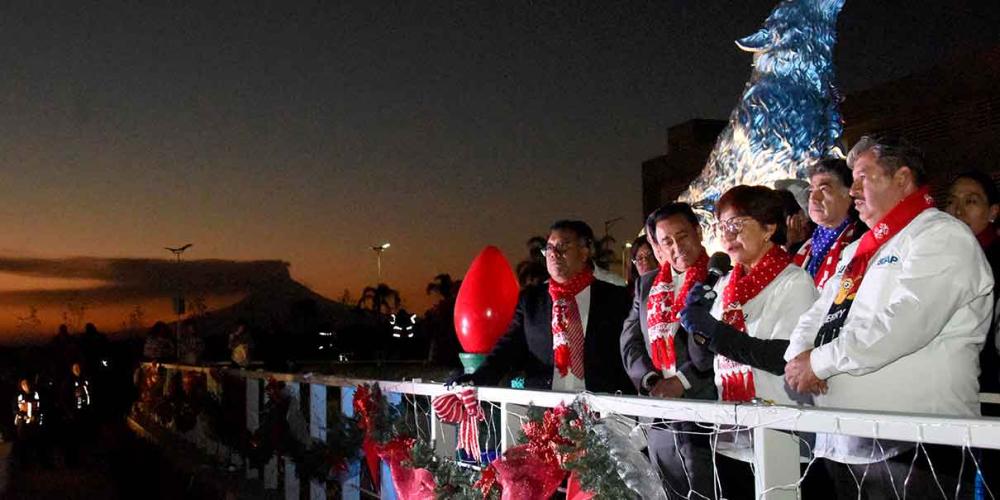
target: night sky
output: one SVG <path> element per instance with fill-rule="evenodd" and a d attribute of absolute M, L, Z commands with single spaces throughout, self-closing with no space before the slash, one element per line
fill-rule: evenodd
<path fill-rule="evenodd" d="M 483 244 L 499 244 L 513 264 L 524 256 L 524 241 L 561 217 L 583 218 L 601 232 L 604 220 L 625 216 L 611 231 L 621 242 L 638 230 L 641 213 L 640 162 L 664 152 L 666 127 L 693 118 L 726 118 L 749 75 L 750 55 L 739 51 L 732 41 L 756 31 L 775 1 L 677 1 L 649 2 L 406 2 L 9 2 L 0 9 L 0 257 L 169 257 L 163 246 L 194 242 L 189 259 L 278 259 L 290 262 L 292 276 L 323 294 L 338 299 L 346 287 L 355 296 L 376 278 L 372 244 L 391 241 L 384 260 L 385 281 L 401 290 L 408 305 L 420 312 L 429 304 L 423 287 L 439 271 L 460 276 Z M 953 55 L 1000 44 L 1000 4 L 995 0 L 931 2 L 849 0 L 841 14 L 837 62 L 841 86 L 848 92 L 905 75 Z M 69 282 L 22 281 L 9 274 L 0 278 L 5 287 L 59 287 Z"/>

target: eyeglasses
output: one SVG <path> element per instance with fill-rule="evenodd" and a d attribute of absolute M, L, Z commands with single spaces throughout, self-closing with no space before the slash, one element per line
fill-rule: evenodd
<path fill-rule="evenodd" d="M 631 260 L 633 265 L 637 265 L 641 262 L 652 261 L 654 257 L 651 252 L 642 252 L 636 254 L 635 258 Z"/>
<path fill-rule="evenodd" d="M 728 235 L 736 236 L 740 234 L 744 228 L 747 222 L 753 219 L 747 216 L 737 216 L 726 220 L 717 222 L 714 226 L 715 231 Z"/>
<path fill-rule="evenodd" d="M 548 244 L 541 250 L 542 256 L 548 257 L 550 254 L 555 257 L 565 257 L 566 253 L 572 248 L 579 245 L 573 243 L 565 243 L 556 245 Z"/>

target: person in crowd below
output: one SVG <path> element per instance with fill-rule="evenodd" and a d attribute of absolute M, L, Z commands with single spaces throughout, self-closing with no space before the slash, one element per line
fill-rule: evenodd
<path fill-rule="evenodd" d="M 456 376 L 448 384 L 470 382 L 476 385 L 496 385 L 510 372 L 524 371 L 524 388 L 568 391 L 615 392 L 635 393 L 618 355 L 621 327 L 629 309 L 629 294 L 624 288 L 594 279 L 591 256 L 593 232 L 583 221 L 561 220 L 551 226 L 545 250 L 546 266 L 551 278 L 547 283 L 527 287 L 521 291 L 516 311 L 507 331 L 475 373 Z"/>
<path fill-rule="evenodd" d="M 816 286 L 821 290 L 836 269 L 841 253 L 846 246 L 860 238 L 867 228 L 858 218 L 850 193 L 852 174 L 845 161 L 840 159 L 824 159 L 810 167 L 808 171 L 810 186 L 808 207 L 809 217 L 816 226 L 809 239 L 799 249 L 794 258 L 794 262 L 805 269 L 814 279 Z"/>
<path fill-rule="evenodd" d="M 851 192 L 861 220 L 871 228 L 860 240 L 844 249 L 842 264 L 810 310 L 799 319 L 787 351 L 785 377 L 789 386 L 800 392 L 814 392 L 816 406 L 853 409 L 966 416 L 979 416 L 978 385 L 978 357 L 991 319 L 993 276 L 978 241 L 963 223 L 933 207 L 922 154 L 906 140 L 892 136 L 863 136 L 850 152 L 847 161 L 853 172 Z M 939 497 L 938 481 L 945 491 L 956 491 L 963 449 L 925 445 L 917 460 L 913 443 L 866 439 L 836 434 L 818 434 L 815 453 L 824 458 L 840 498 L 893 497 L 892 490 L 912 498 Z M 962 492 L 973 486 L 962 477 Z M 856 479 L 866 475 L 859 493 Z"/>
<path fill-rule="evenodd" d="M 716 207 L 721 244 L 733 263 L 733 269 L 717 283 L 710 300 L 706 288 L 698 284 L 690 293 L 687 306 L 681 313 L 684 329 L 708 339 L 707 346 L 714 351 L 714 378 L 720 401 L 747 402 L 759 398 L 787 405 L 796 404 L 784 387 L 782 355 L 799 316 L 810 308 L 817 295 L 812 279 L 804 270 L 792 263 L 792 258 L 781 245 L 785 242 L 786 214 L 782 196 L 768 187 L 740 185 L 728 190 L 719 200 Z M 728 478 L 722 484 L 727 497 L 741 498 L 754 492 L 741 489 L 753 485 L 752 470 L 747 466 L 720 457 L 718 464 Z M 725 457 L 749 463 L 753 454 L 750 433 L 740 432 L 721 435 L 718 452 Z M 716 294 L 721 295 L 721 300 L 713 300 Z"/>
<path fill-rule="evenodd" d="M 176 354 L 173 336 L 167 324 L 161 321 L 157 321 L 153 326 L 147 335 L 144 345 L 143 354 L 145 358 L 156 361 L 166 361 L 174 358 Z"/>
<path fill-rule="evenodd" d="M 33 456 L 42 463 L 46 463 L 48 457 L 42 440 L 41 431 L 44 416 L 40 394 L 34 388 L 28 376 L 19 380 L 17 396 L 15 400 L 14 419 L 16 438 L 12 453 L 14 465 L 23 467 L 28 464 Z"/>
<path fill-rule="evenodd" d="M 808 238 L 813 230 L 812 223 L 807 215 L 809 183 L 798 179 L 785 179 L 775 182 L 775 189 L 783 202 L 786 219 L 786 233 L 785 242 L 782 246 L 791 254 L 795 254 Z"/>
<path fill-rule="evenodd" d="M 48 358 L 49 366 L 47 374 L 51 379 L 57 381 L 63 376 L 67 366 L 72 362 L 80 357 L 80 347 L 75 337 L 70 334 L 67 324 L 61 324 L 58 328 L 57 335 L 48 343 L 49 360 Z"/>
<path fill-rule="evenodd" d="M 106 363 L 108 363 L 110 355 L 108 339 L 105 335 L 99 332 L 96 326 L 92 323 L 86 323 L 83 333 L 79 335 L 79 343 L 80 349 L 84 362 L 84 366 L 89 373 L 97 373 L 102 367 L 107 368 Z"/>
<path fill-rule="evenodd" d="M 656 258 L 652 245 L 647 237 L 641 236 L 632 241 L 631 254 L 630 283 L 634 283 L 642 276 L 658 269 L 660 265 Z"/>
<path fill-rule="evenodd" d="M 1000 243 L 994 223 L 1000 213 L 1000 193 L 993 181 L 988 175 L 978 171 L 968 171 L 957 176 L 949 186 L 945 210 L 969 226 L 984 252 L 991 269 L 995 284 L 1000 278 Z M 981 372 L 979 380 L 981 392 L 1000 393 L 1000 344 L 997 343 L 995 314 L 987 335 L 986 342 L 980 355 L 980 364 Z M 987 409 L 984 405 L 984 414 L 991 416 L 1000 416 L 1000 412 L 993 407 Z M 999 295 L 994 292 L 994 300 Z"/>
<path fill-rule="evenodd" d="M 199 363 L 204 352 L 205 347 L 205 343 L 193 320 L 188 320 L 183 323 L 177 347 L 178 351 L 178 359 L 181 363 L 194 365 Z"/>
<path fill-rule="evenodd" d="M 72 467 L 78 463 L 80 446 L 87 436 L 92 433 L 91 424 L 91 414 L 92 404 L 89 381 L 84 375 L 81 363 L 75 362 L 70 366 L 68 375 L 59 391 L 59 395 L 56 403 L 62 419 L 62 428 L 57 443 L 62 447 L 66 464 Z"/>
<path fill-rule="evenodd" d="M 253 359 L 253 352 L 255 345 L 255 341 L 246 321 L 241 320 L 237 322 L 235 330 L 229 335 L 228 346 L 232 362 L 241 367 L 245 368 L 249 366 Z"/>
<path fill-rule="evenodd" d="M 632 249 L 636 255 L 644 251 L 653 256 L 653 246 L 659 250 L 654 254 L 664 260 L 653 272 L 644 272 L 636 282 L 631 312 L 625 321 L 621 335 L 621 351 L 626 371 L 640 394 L 661 398 L 717 399 L 711 366 L 712 354 L 704 347 L 693 342 L 688 332 L 680 327 L 678 316 L 688 292 L 695 284 L 706 280 L 708 259 L 697 217 L 687 203 L 670 203 L 658 209 L 647 217 L 646 230 L 649 240 L 644 246 L 637 240 Z M 711 498 L 714 491 L 712 455 L 709 437 L 692 422 L 667 423 L 658 421 L 648 432 L 650 461 L 659 466 L 668 494 L 672 498 L 687 498 L 693 493 Z"/>

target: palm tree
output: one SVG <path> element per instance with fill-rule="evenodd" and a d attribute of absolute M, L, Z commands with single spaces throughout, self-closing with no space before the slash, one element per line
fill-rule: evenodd
<path fill-rule="evenodd" d="M 379 316 L 390 314 L 398 310 L 401 304 L 401 298 L 399 292 L 384 283 L 380 283 L 374 287 L 369 286 L 365 288 L 358 303 L 358 308 L 364 309 L 372 312 Z"/>
<path fill-rule="evenodd" d="M 458 355 L 460 348 L 454 326 L 454 308 L 462 280 L 453 280 L 449 274 L 438 274 L 426 287 L 427 295 L 436 294 L 441 297 L 433 306 L 424 313 L 424 330 L 429 341 L 427 358 L 431 363 L 454 367 L 458 366 Z"/>
<path fill-rule="evenodd" d="M 605 235 L 594 242 L 594 251 L 593 260 L 596 265 L 606 270 L 610 269 L 610 266 L 620 262 L 618 254 L 615 248 L 616 241 L 614 237 L 609 235 Z"/>
<path fill-rule="evenodd" d="M 453 299 L 457 294 L 463 280 L 453 280 L 449 273 L 443 273 L 435 276 L 431 282 L 426 285 L 426 293 L 429 295 L 436 294 L 443 300 Z"/>
<path fill-rule="evenodd" d="M 544 237 L 538 236 L 533 236 L 527 240 L 526 245 L 528 252 L 527 257 L 516 265 L 516 272 L 520 288 L 533 284 L 537 284 L 545 281 L 549 277 L 542 252 L 548 242 Z"/>

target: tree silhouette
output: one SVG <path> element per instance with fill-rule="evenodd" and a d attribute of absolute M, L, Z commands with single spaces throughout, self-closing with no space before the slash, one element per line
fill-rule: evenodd
<path fill-rule="evenodd" d="M 205 315 L 208 310 L 207 301 L 204 294 L 197 294 L 188 300 L 188 314 L 189 318 L 199 318 Z"/>
<path fill-rule="evenodd" d="M 379 316 L 390 314 L 398 310 L 401 304 L 401 300 L 399 292 L 384 283 L 380 283 L 374 287 L 369 286 L 365 288 L 358 303 L 359 308 L 370 311 Z"/>
<path fill-rule="evenodd" d="M 542 252 L 548 242 L 543 236 L 533 236 L 527 240 L 526 245 L 528 253 L 527 257 L 517 264 L 515 268 L 519 284 L 521 288 L 533 284 L 538 284 L 543 282 L 549 277 Z"/>
<path fill-rule="evenodd" d="M 125 324 L 127 330 L 136 332 L 141 331 L 144 327 L 144 320 L 145 314 L 141 305 L 135 305 L 134 309 L 129 314 Z"/>
<path fill-rule="evenodd" d="M 17 330 L 23 335 L 34 334 L 38 332 L 42 323 L 38 315 L 38 308 L 34 306 L 29 306 L 29 310 L 27 316 L 17 316 Z"/>
<path fill-rule="evenodd" d="M 443 273 L 435 276 L 433 280 L 426 285 L 426 294 L 431 295 L 437 294 L 440 298 L 439 301 L 444 300 L 453 300 L 457 294 L 463 280 L 453 280 L 449 273 Z"/>
<path fill-rule="evenodd" d="M 63 319 L 63 323 L 68 325 L 72 331 L 79 330 L 83 327 L 87 311 L 90 307 L 89 303 L 78 295 L 66 302 L 66 308 L 62 315 Z"/>
<path fill-rule="evenodd" d="M 453 280 L 449 274 L 439 274 L 426 286 L 426 294 L 431 295 L 437 295 L 441 298 L 429 309 L 424 314 L 424 330 L 429 341 L 428 352 L 428 360 L 435 364 L 457 367 L 460 348 L 453 322 L 455 304 L 462 280 Z"/>
<path fill-rule="evenodd" d="M 615 248 L 616 241 L 614 237 L 609 235 L 605 235 L 594 242 L 594 251 L 593 260 L 596 265 L 604 269 L 609 270 L 611 265 L 616 264 L 620 264 L 620 258 Z"/>

